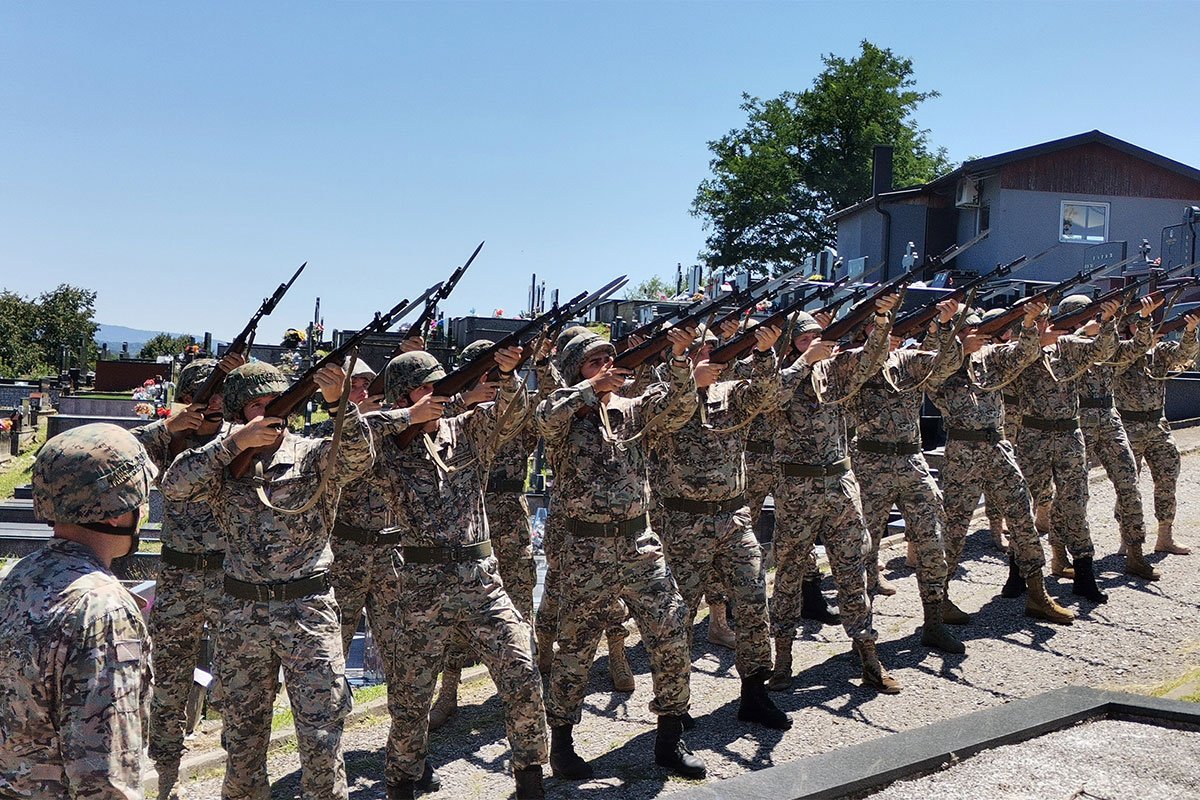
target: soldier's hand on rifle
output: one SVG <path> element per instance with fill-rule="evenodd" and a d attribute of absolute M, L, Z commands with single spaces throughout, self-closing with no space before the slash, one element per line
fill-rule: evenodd
<path fill-rule="evenodd" d="M 429 394 L 419 399 L 409 407 L 410 417 L 410 424 L 416 425 L 436 420 L 444 416 L 444 406 L 451 398 Z"/>
<path fill-rule="evenodd" d="M 491 401 L 495 399 L 499 386 L 499 382 L 480 382 L 470 390 L 463 394 L 463 402 L 468 407 Z"/>
<path fill-rule="evenodd" d="M 514 347 L 502 348 L 495 353 L 494 359 L 501 372 L 508 374 L 513 373 L 519 364 L 523 353 L 523 348 L 519 346 Z"/>
<path fill-rule="evenodd" d="M 949 323 L 963 306 L 956 299 L 950 298 L 937 303 L 937 307 L 939 311 L 938 321 L 943 325 Z"/>
<path fill-rule="evenodd" d="M 246 359 L 243 354 L 231 352 L 221 358 L 218 364 L 218 369 L 227 373 L 246 363 Z"/>
<path fill-rule="evenodd" d="M 1039 338 L 1041 347 L 1045 347 L 1055 344 L 1063 333 L 1064 332 L 1053 328 L 1049 328 L 1041 334 Z"/>
<path fill-rule="evenodd" d="M 1194 333 L 1197 327 L 1200 326 L 1200 313 L 1193 314 L 1189 314 L 1185 316 L 1186 327 L 1186 331 L 1190 333 Z"/>
<path fill-rule="evenodd" d="M 738 334 L 740 330 L 740 320 L 735 319 L 733 320 L 727 320 L 721 323 L 718 327 L 718 333 L 722 340 L 726 340 L 731 338 Z"/>
<path fill-rule="evenodd" d="M 892 293 L 879 298 L 875 302 L 875 313 L 881 315 L 888 314 L 897 304 L 899 300 L 899 293 Z"/>
<path fill-rule="evenodd" d="M 366 414 L 381 410 L 383 397 L 382 395 L 374 395 L 366 398 L 356 404 L 358 410 L 360 414 Z"/>
<path fill-rule="evenodd" d="M 257 417 L 245 425 L 238 427 L 230 434 L 229 439 L 238 452 L 253 448 L 272 445 L 278 440 L 284 430 L 285 424 L 283 419 L 276 417 Z"/>
<path fill-rule="evenodd" d="M 812 365 L 820 361 L 828 359 L 834 355 L 837 349 L 836 343 L 820 339 L 816 339 L 809 346 L 802 357 L 806 364 Z"/>
<path fill-rule="evenodd" d="M 718 381 L 724 369 L 725 365 L 712 363 L 706 360 L 698 363 L 694 370 L 694 380 L 698 388 L 704 388 L 712 385 Z"/>
<path fill-rule="evenodd" d="M 203 422 L 206 405 L 193 404 L 183 411 L 169 416 L 166 421 L 166 428 L 172 434 L 179 434 L 197 430 Z"/>
<path fill-rule="evenodd" d="M 812 315 L 817 324 L 823 329 L 827 328 L 833 321 L 833 316 L 831 313 L 824 311 L 818 311 Z"/>
<path fill-rule="evenodd" d="M 673 355 L 677 358 L 681 358 L 686 354 L 692 343 L 693 339 L 693 331 L 675 327 L 668 330 L 667 337 L 671 344 Z"/>
<path fill-rule="evenodd" d="M 1155 310 L 1163 304 L 1165 297 L 1157 292 L 1140 299 L 1138 314 L 1143 319 L 1149 319 Z"/>
<path fill-rule="evenodd" d="M 399 348 L 401 353 L 420 351 L 424 351 L 426 347 L 425 339 L 421 336 L 413 336 L 407 338 L 402 341 Z"/>
<path fill-rule="evenodd" d="M 626 380 L 632 373 L 628 370 L 615 367 L 611 362 L 600 368 L 593 377 L 588 380 L 597 396 L 602 396 L 622 388 Z"/>
<path fill-rule="evenodd" d="M 766 352 L 772 349 L 782 334 L 782 330 L 776 326 L 771 326 L 759 325 L 754 329 L 754 333 L 756 342 L 756 350 L 760 352 Z"/>
<path fill-rule="evenodd" d="M 1043 299 L 1037 299 L 1024 304 L 1024 308 L 1023 327 L 1031 327 L 1036 319 L 1047 309 L 1047 302 Z"/>
<path fill-rule="evenodd" d="M 1110 300 L 1101 305 L 1101 320 L 1104 322 L 1110 321 L 1120 308 L 1122 303 L 1118 300 Z"/>
<path fill-rule="evenodd" d="M 327 364 L 312 375 L 313 379 L 319 388 L 326 403 L 332 404 L 337 402 L 341 396 L 345 378 L 345 371 L 338 364 Z"/>
<path fill-rule="evenodd" d="M 990 336 L 979 334 L 968 334 L 963 340 L 963 351 L 965 356 L 975 352 L 979 351 L 982 347 L 990 342 Z"/>
<path fill-rule="evenodd" d="M 1101 324 L 1098 320 L 1093 319 L 1089 321 L 1081 327 L 1079 328 L 1078 333 L 1082 335 L 1095 337 L 1099 333 Z"/>
<path fill-rule="evenodd" d="M 627 349 L 634 349 L 643 343 L 647 340 L 645 336 L 631 334 L 628 339 Z"/>

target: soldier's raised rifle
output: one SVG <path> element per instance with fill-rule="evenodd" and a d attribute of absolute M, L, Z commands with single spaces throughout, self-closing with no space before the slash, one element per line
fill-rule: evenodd
<path fill-rule="evenodd" d="M 925 329 L 938 314 L 938 304 L 947 300 L 955 300 L 960 302 L 970 294 L 972 290 L 988 281 L 1007 276 L 1016 270 L 1032 262 L 1024 255 L 1008 263 L 998 265 L 995 269 L 975 277 L 956 287 L 951 291 L 930 301 L 928 304 L 901 317 L 894 323 L 891 334 L 906 339 Z"/>
<path fill-rule="evenodd" d="M 811 302 L 829 297 L 841 288 L 849 277 L 845 276 L 834 283 L 813 282 L 811 286 L 805 286 L 800 296 L 774 312 L 764 320 L 760 322 L 760 326 L 782 326 L 791 314 L 802 309 Z M 756 346 L 755 330 L 751 329 L 744 332 L 713 349 L 708 359 L 712 363 L 725 364 L 742 357 Z"/>
<path fill-rule="evenodd" d="M 285 391 L 266 404 L 263 416 L 285 419 L 311 398 L 319 389 L 314 376 L 321 369 L 329 364 L 343 365 L 349 355 L 369 336 L 382 333 L 420 305 L 421 300 L 410 302 L 405 299 L 384 314 L 377 313 L 370 322 L 316 362 Z M 249 472 L 253 458 L 268 447 L 249 448 L 238 454 L 229 465 L 229 471 L 236 478 L 241 478 Z"/>
<path fill-rule="evenodd" d="M 493 344 L 470 361 L 458 367 L 444 377 L 433 383 L 433 396 L 453 396 L 474 384 L 496 366 L 495 355 L 502 349 L 525 345 L 538 336 L 542 328 L 553 326 L 561 319 L 568 318 L 575 313 L 578 307 L 589 295 L 585 292 L 578 295 L 561 306 L 555 305 L 550 310 L 531 320 Z M 397 435 L 398 444 L 403 447 L 415 440 L 423 426 L 414 424 Z M 527 352 L 522 354 L 521 364 L 529 356 Z"/>
<path fill-rule="evenodd" d="M 419 297 L 410 304 L 415 307 L 424 303 L 427 310 L 434 294 L 440 291 L 444 285 L 444 282 L 438 282 L 424 291 Z M 367 391 L 368 398 L 383 395 L 383 367 L 373 379 Z M 402 344 L 396 346 L 388 355 L 388 362 L 402 352 Z"/>
<path fill-rule="evenodd" d="M 800 266 L 792 269 L 754 290 L 730 312 L 716 319 L 711 326 L 714 332 L 719 334 L 720 328 L 727 323 L 735 320 L 761 302 L 773 296 L 781 290 L 788 282 L 792 281 L 795 274 L 804 268 Z M 844 283 L 845 279 L 837 281 L 838 284 Z M 822 281 L 819 285 L 829 285 Z M 817 285 L 815 281 L 806 282 Z"/>
<path fill-rule="evenodd" d="M 449 297 L 451 293 L 480 252 L 485 242 L 481 241 L 464 264 L 454 270 L 448 278 L 439 284 L 436 292 L 427 299 L 425 307 L 409 328 L 409 338 L 416 336 L 426 337 L 426 329 L 436 313 L 439 303 Z"/>
<path fill-rule="evenodd" d="M 914 267 L 913 269 L 900 275 L 881 286 L 874 287 L 869 295 L 848 312 L 846 316 L 832 323 L 821 332 L 821 340 L 835 342 L 850 334 L 864 322 L 874 311 L 877 300 L 890 294 L 902 291 L 917 278 L 923 267 Z M 838 301 L 838 307 L 846 300 Z M 981 237 L 976 237 L 969 245 Z M 958 249 L 963 250 L 966 246 Z"/>
<path fill-rule="evenodd" d="M 629 341 L 635 337 L 642 338 L 648 336 L 663 324 L 678 319 L 702 318 L 715 308 L 728 304 L 739 305 L 761 288 L 769 283 L 771 279 L 763 278 L 743 289 L 723 297 L 711 299 L 701 297 L 686 305 L 664 313 L 614 341 L 613 345 L 618 354 L 624 354 L 629 348 Z"/>

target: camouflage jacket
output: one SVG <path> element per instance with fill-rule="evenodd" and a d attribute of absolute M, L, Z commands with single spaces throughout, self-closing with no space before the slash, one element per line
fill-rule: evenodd
<path fill-rule="evenodd" d="M 1191 368 L 1200 352 L 1197 334 L 1189 334 L 1185 329 L 1179 341 L 1161 341 L 1139 357 L 1126 369 L 1117 376 L 1114 393 L 1116 406 L 1122 410 L 1147 412 L 1165 408 L 1166 379 L 1170 374 Z"/>
<path fill-rule="evenodd" d="M 557 374 L 548 361 L 533 364 L 537 382 L 537 390 L 534 400 L 526 404 L 522 423 L 513 435 L 504 442 L 494 456 L 488 477 L 488 482 L 503 480 L 508 481 L 525 480 L 527 474 L 529 456 L 536 450 L 539 437 L 533 417 L 533 411 L 538 403 L 550 395 L 560 384 Z"/>
<path fill-rule="evenodd" d="M 164 512 L 160 538 L 163 545 L 179 552 L 196 554 L 225 551 L 225 536 L 210 507 L 206 501 L 178 502 L 164 499 Z M 167 470 L 172 460 L 170 454 L 172 436 L 166 425 L 166 420 L 159 420 L 148 425 L 135 428 L 131 432 L 142 444 L 161 475 Z M 205 444 L 226 435 L 230 426 L 228 422 L 223 424 L 214 436 L 203 440 L 196 438 L 189 442 L 195 446 Z"/>
<path fill-rule="evenodd" d="M 782 383 L 779 398 L 780 425 L 776 428 L 774 442 L 776 463 L 829 464 L 848 457 L 847 418 L 847 405 L 866 381 L 880 369 L 888 355 L 890 324 L 874 327 L 863 347 L 841 352 L 810 367 L 801 359 L 780 373 Z"/>
<path fill-rule="evenodd" d="M 386 493 L 382 487 L 386 478 L 386 467 L 377 456 L 370 467 L 360 476 L 343 487 L 338 507 L 336 522 L 373 532 L 378 532 L 391 525 L 394 515 L 387 502 Z M 313 427 L 311 435 L 320 438 L 332 437 L 336 417 L 332 417 Z M 378 454 L 379 444 L 373 439 L 373 449 Z M 369 414 L 363 417 L 369 419 Z"/>
<path fill-rule="evenodd" d="M 1152 346 L 1153 327 L 1151 322 L 1138 316 L 1134 335 L 1131 339 L 1119 340 L 1115 353 L 1103 362 L 1091 366 L 1079 380 L 1080 415 L 1081 424 L 1087 426 L 1099 425 L 1103 418 L 1113 413 L 1113 398 L 1116 376 L 1127 369 Z M 1090 400 L 1100 400 L 1109 398 L 1106 408 L 1084 407 L 1083 402 Z"/>
<path fill-rule="evenodd" d="M 329 538 L 343 487 L 369 469 L 375 456 L 366 422 L 353 405 L 348 405 L 341 429 L 341 443 L 323 494 L 313 507 L 301 515 L 283 515 L 262 505 L 257 495 L 255 469 L 241 478 L 233 478 L 225 469 L 235 457 L 226 447 L 227 436 L 181 454 L 160 480 L 165 498 L 179 502 L 207 501 L 226 534 L 227 546 L 224 573 L 240 581 L 263 584 L 297 580 L 326 571 L 332 562 Z M 332 442 L 328 439 L 299 437 L 285 430 L 282 443 L 275 452 L 255 457 L 254 463 L 262 467 L 265 494 L 274 505 L 294 509 L 308 502 L 318 488 Z"/>
<path fill-rule="evenodd" d="M 438 464 L 431 455 L 424 435 L 419 435 L 403 447 L 396 435 L 408 427 L 407 410 L 376 412 L 366 417 L 374 435 L 383 475 L 384 503 L 392 511 L 388 527 L 398 527 L 402 544 L 406 546 L 450 546 L 475 544 L 489 539 L 489 529 L 483 502 L 484 484 L 495 455 L 506 439 L 514 434 L 525 422 L 525 394 L 517 380 L 502 381 L 497 403 L 482 404 L 455 416 L 438 420 L 437 430 L 429 438 L 442 463 Z M 506 414 L 513 402 L 519 405 Z"/>
<path fill-rule="evenodd" d="M 1051 420 L 1066 420 L 1079 416 L 1078 390 L 1080 377 L 1091 365 L 1110 358 L 1117 345 L 1115 320 L 1102 324 L 1099 334 L 1094 339 L 1073 335 L 1062 335 L 1056 343 L 1043 348 L 1043 359 L 1025 368 L 1015 383 L 1020 414 Z"/>
<path fill-rule="evenodd" d="M 939 325 L 929 344 L 930 350 L 896 349 L 889 354 L 881 370 L 869 378 L 854 397 L 852 405 L 858 439 L 895 443 L 920 443 L 920 413 L 924 395 L 924 383 L 937 384 L 951 376 L 963 361 L 962 346 L 952 334 L 954 327 Z"/>
<path fill-rule="evenodd" d="M 1002 428 L 1005 410 L 1000 388 L 1013 382 L 1025 368 L 1036 361 L 1041 355 L 1040 338 L 1036 327 L 1023 328 L 1018 339 L 1005 343 L 988 344 L 968 356 L 954 373 L 943 381 L 931 381 L 927 394 L 945 417 L 945 426 L 977 430 Z"/>
<path fill-rule="evenodd" d="M 42 549 L 21 560 L 0 583 L 0 796 L 31 798 L 141 798 L 144 733 L 148 720 L 151 677 L 147 628 L 133 598 L 87 546 L 55 537 Z"/>
<path fill-rule="evenodd" d="M 698 391 L 698 409 L 677 432 L 655 439 L 659 468 L 654 490 L 664 497 L 711 501 L 727 500 L 744 494 L 746 489 L 745 445 L 750 431 L 749 423 L 769 400 L 778 395 L 780 383 L 773 350 L 752 359 L 752 374 L 749 380 L 721 381 Z"/>
<path fill-rule="evenodd" d="M 668 383 L 655 383 L 637 397 L 610 395 L 606 410 L 613 438 L 609 437 L 601 423 L 598 398 L 587 380 L 557 390 L 539 404 L 534 418 L 545 441 L 548 458 L 555 472 L 553 493 L 556 512 L 587 522 L 614 522 L 636 517 L 650 510 L 650 490 L 645 459 L 653 440 L 679 431 L 695 412 L 698 400 L 690 363 L 671 363 Z"/>

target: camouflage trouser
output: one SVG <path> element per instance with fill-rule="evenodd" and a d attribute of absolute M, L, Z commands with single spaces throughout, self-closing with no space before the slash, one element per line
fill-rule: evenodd
<path fill-rule="evenodd" d="M 587 690 L 588 673 L 602 632 L 610 623 L 614 599 L 622 598 L 635 619 L 648 652 L 655 695 L 648 708 L 654 713 L 671 716 L 685 714 L 689 707 L 691 662 L 686 625 L 686 608 L 666 564 L 659 538 L 650 528 L 633 537 L 586 537 L 566 534 L 560 550 L 562 605 L 571 612 L 559 618 L 558 645 L 551 672 L 547 716 L 551 726 L 578 724 Z"/>
<path fill-rule="evenodd" d="M 1180 454 L 1168 423 L 1164 420 L 1156 422 L 1144 422 L 1126 421 L 1125 427 L 1132 450 L 1139 466 L 1144 458 L 1148 466 L 1153 480 L 1154 490 L 1154 514 L 1159 522 L 1173 522 L 1176 514 L 1176 491 L 1181 465 Z"/>
<path fill-rule="evenodd" d="M 746 475 L 748 504 L 751 516 L 752 526 L 757 524 L 767 495 L 772 494 L 779 479 L 778 468 L 775 463 L 773 453 L 752 453 L 748 450 L 745 455 L 747 471 Z M 816 561 L 814 550 L 811 546 L 805 555 L 805 578 L 821 579 L 821 573 Z M 776 506 L 776 520 L 778 525 L 778 506 Z"/>
<path fill-rule="evenodd" d="M 664 530 L 670 532 L 665 541 L 667 559 L 688 612 L 687 627 L 689 638 L 701 597 L 709 586 L 720 585 L 731 594 L 734 621 L 737 625 L 736 660 L 740 675 L 747 677 L 772 666 L 767 609 L 766 589 L 761 569 L 761 550 L 751 528 L 749 510 L 744 506 L 737 510 L 712 516 L 669 510 L 664 512 Z"/>
<path fill-rule="evenodd" d="M 923 603 L 940 602 L 944 597 L 947 568 L 942 536 L 943 497 L 922 454 L 904 455 L 888 455 L 856 451 L 854 455 L 855 472 L 866 477 L 861 489 L 861 500 L 865 522 L 871 537 L 871 552 L 867 559 L 877 559 L 880 542 L 886 530 L 891 508 L 894 503 L 904 517 L 906 539 L 914 545 L 917 558 L 916 573 L 920 597 Z"/>
<path fill-rule="evenodd" d="M 512 759 L 515 770 L 547 762 L 547 745 L 541 681 L 532 652 L 530 626 L 521 616 L 502 586 L 495 557 L 449 565 L 408 564 L 402 567 L 400 602 L 399 638 L 392 670 L 401 688 L 395 725 L 397 746 L 394 752 L 389 748 L 386 773 L 389 783 L 420 778 L 428 751 L 428 716 L 436 683 L 451 636 L 464 636 L 487 667 L 505 709 L 506 732 L 512 748 Z"/>
<path fill-rule="evenodd" d="M 1121 537 L 1126 544 L 1143 544 L 1146 537 L 1142 499 L 1138 483 L 1137 464 L 1125 430 L 1115 410 L 1109 410 L 1101 416 L 1097 426 L 1086 425 L 1082 427 L 1087 451 L 1101 463 L 1115 489 L 1116 501 L 1114 516 L 1118 523 Z"/>
<path fill-rule="evenodd" d="M 864 564 L 870 549 L 870 538 L 863 520 L 858 483 L 852 470 L 843 475 L 824 478 L 781 477 L 776 487 L 777 520 L 774 541 L 777 568 L 773 594 L 770 600 L 771 633 L 775 638 L 793 639 L 800 622 L 801 586 L 806 566 L 804 554 L 810 552 L 818 533 L 824 541 L 837 589 L 838 602 L 843 626 L 849 636 L 857 640 L 874 640 L 877 634 L 872 627 L 872 608 L 866 589 Z"/>
<path fill-rule="evenodd" d="M 153 646 L 154 688 L 151 701 L 148 743 L 149 756 L 163 772 L 165 767 L 178 767 L 186 732 L 186 706 L 194 681 L 193 669 L 197 666 L 204 623 L 208 622 L 210 639 L 215 637 L 224 602 L 222 569 L 196 570 L 164 565 L 160 568 L 154 600 L 149 619 L 149 631 Z"/>
<path fill-rule="evenodd" d="M 552 641 L 557 640 L 559 618 L 561 587 L 564 576 L 561 560 L 562 549 L 565 545 L 564 536 L 559 529 L 561 517 L 551 513 L 546 519 L 543 542 L 543 549 L 547 564 L 541 601 L 537 614 L 537 627 L 539 635 L 548 634 Z M 610 636 L 624 636 L 627 632 L 623 624 L 630 614 L 623 600 L 618 596 L 613 598 L 605 622 L 606 634 Z M 569 609 L 569 613 L 573 613 L 575 609 Z"/>
<path fill-rule="evenodd" d="M 1060 539 L 1073 558 L 1090 558 L 1094 556 L 1094 547 L 1091 540 L 1086 514 L 1088 495 L 1086 453 L 1083 436 L 1080 431 L 1045 431 L 1022 426 L 1016 454 L 1020 468 L 1027 481 L 1031 497 L 1036 498 L 1044 497 L 1053 490 L 1054 499 L 1050 514 L 1051 533 Z"/>
<path fill-rule="evenodd" d="M 946 528 L 945 544 L 948 580 L 960 562 L 971 518 L 982 492 L 992 502 L 991 509 L 1008 520 L 1010 545 L 1016 558 L 1018 569 L 1023 577 L 1041 573 L 1046 561 L 1033 520 L 1033 509 L 1026 481 L 1019 468 L 1012 445 L 1006 440 L 996 443 L 950 439 L 945 446 L 945 462 L 941 474 L 942 484 L 945 488 L 945 506 Z"/>
<path fill-rule="evenodd" d="M 270 796 L 266 757 L 281 664 L 295 722 L 301 767 L 301 798 L 347 798 L 347 784 L 341 743 L 344 718 L 351 709 L 352 696 L 345 677 L 345 663 L 340 638 L 339 610 L 332 592 L 289 601 L 254 602 L 225 597 L 225 614 L 219 626 L 216 655 L 216 700 L 223 716 L 222 744 L 227 754 L 222 797 L 231 800 L 246 798 L 265 800 Z"/>

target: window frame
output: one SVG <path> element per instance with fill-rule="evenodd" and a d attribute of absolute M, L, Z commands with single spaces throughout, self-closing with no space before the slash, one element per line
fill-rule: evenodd
<path fill-rule="evenodd" d="M 1059 243 L 1092 245 L 1108 243 L 1110 239 L 1111 211 L 1111 203 L 1104 201 L 1074 200 L 1060 200 L 1060 210 L 1057 225 L 1057 234 Z M 1104 228 L 1103 239 L 1099 241 L 1090 240 L 1085 237 L 1077 238 L 1067 238 L 1063 233 L 1066 205 L 1079 206 L 1087 206 L 1102 207 L 1104 211 Z"/>

